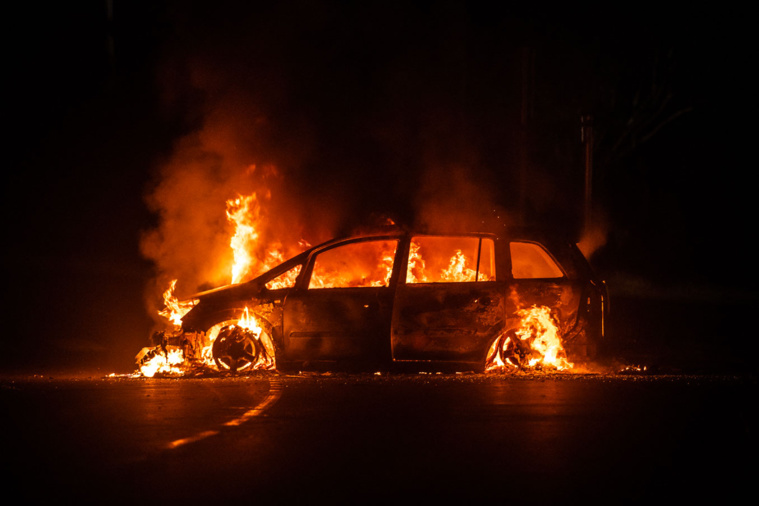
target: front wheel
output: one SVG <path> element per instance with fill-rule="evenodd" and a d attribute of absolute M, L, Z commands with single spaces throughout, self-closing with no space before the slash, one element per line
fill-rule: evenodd
<path fill-rule="evenodd" d="M 212 350 L 213 359 L 220 371 L 236 372 L 246 369 L 257 363 L 262 351 L 262 346 L 254 333 L 247 329 L 236 325 L 230 325 L 222 328 L 213 343 Z"/>

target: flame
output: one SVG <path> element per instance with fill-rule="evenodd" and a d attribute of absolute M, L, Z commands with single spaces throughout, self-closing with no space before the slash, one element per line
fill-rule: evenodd
<path fill-rule="evenodd" d="M 412 240 L 410 247 L 406 282 L 411 284 L 416 283 L 445 282 L 463 282 L 486 281 L 490 280 L 489 276 L 470 267 L 473 263 L 460 249 L 456 249 L 444 268 L 440 270 L 437 275 L 428 275 L 426 271 L 427 265 L 420 252 L 421 246 L 418 242 Z"/>
<path fill-rule="evenodd" d="M 535 305 L 530 308 L 520 310 L 516 313 L 521 318 L 519 328 L 514 332 L 514 336 L 503 336 L 494 342 L 488 354 L 486 371 L 501 370 L 509 368 L 549 368 L 557 370 L 568 370 L 573 368 L 574 364 L 568 361 L 559 335 L 558 327 L 552 315 L 549 307 Z"/>
<path fill-rule="evenodd" d="M 539 353 L 538 357 L 530 359 L 529 366 L 533 367 L 539 364 L 554 367 L 560 370 L 572 368 L 573 364 L 564 359 L 565 353 L 559 337 L 558 328 L 551 315 L 550 307 L 542 306 L 533 306 L 532 308 L 520 310 L 518 314 L 522 317 L 522 327 L 516 333 L 520 340 L 529 342 L 532 349 Z"/>
<path fill-rule="evenodd" d="M 475 281 L 477 273 L 476 270 L 466 266 L 469 262 L 467 258 L 459 248 L 456 251 L 449 261 L 449 266 L 441 274 L 441 281 L 448 282 L 468 282 Z"/>
<path fill-rule="evenodd" d="M 140 373 L 145 377 L 153 377 L 158 373 L 162 374 L 177 375 L 185 374 L 182 366 L 184 363 L 184 355 L 182 349 L 178 348 L 170 348 L 165 350 L 165 354 L 157 353 L 151 358 L 140 365 Z"/>
<path fill-rule="evenodd" d="M 159 315 L 164 317 L 170 321 L 176 329 L 181 328 L 182 319 L 184 316 L 197 302 L 194 300 L 181 301 L 177 299 L 174 293 L 178 279 L 175 279 L 170 282 L 169 288 L 163 293 L 164 309 L 159 311 Z"/>
<path fill-rule="evenodd" d="M 259 274 L 281 263 L 284 259 L 281 242 L 273 242 L 263 254 L 263 259 L 258 258 L 253 254 L 259 241 L 262 218 L 261 208 L 256 192 L 246 196 L 240 195 L 235 198 L 227 200 L 226 214 L 228 221 L 234 225 L 234 234 L 229 242 L 234 256 L 231 277 L 232 284 L 239 283 L 254 275 Z M 204 366 L 216 368 L 213 356 L 213 344 L 223 326 L 234 325 L 249 331 L 253 334 L 265 351 L 259 363 L 253 364 L 253 368 L 274 368 L 274 349 L 269 339 L 261 339 L 262 328 L 246 306 L 240 319 L 235 322 L 226 322 L 208 330 L 205 342 L 200 350 L 194 353 L 193 360 Z M 183 365 L 187 366 L 184 354 L 181 349 L 166 351 L 165 348 L 156 347 L 149 360 L 144 360 L 139 366 L 141 375 L 151 377 L 157 374 L 183 374 Z M 198 301 L 181 301 L 174 295 L 177 282 L 175 278 L 163 294 L 164 306 L 158 313 L 172 324 L 175 333 L 181 332 L 182 318 Z M 292 287 L 300 271 L 298 266 L 266 284 L 269 289 Z M 301 241 L 300 246 L 309 246 L 305 241 Z"/>
<path fill-rule="evenodd" d="M 259 231 L 262 225 L 263 217 L 260 204 L 255 192 L 249 195 L 227 200 L 227 217 L 229 222 L 234 224 L 235 232 L 230 241 L 234 256 L 234 263 L 232 268 L 231 283 L 236 284 L 267 271 L 285 261 L 282 242 L 276 241 L 272 242 L 259 258 L 253 254 L 259 245 L 260 237 Z M 286 277 L 277 278 L 266 285 L 270 289 L 284 288 L 291 287 L 300 270 L 289 271 Z M 309 245 L 304 241 L 300 241 L 300 246 Z"/>
<path fill-rule="evenodd" d="M 246 306 L 242 316 L 238 322 L 237 325 L 253 333 L 258 343 L 262 348 L 262 352 L 259 356 L 258 361 L 252 365 L 252 369 L 257 370 L 259 369 L 272 370 L 276 369 L 275 353 L 274 346 L 269 337 L 264 333 L 263 328 L 253 314 L 251 314 Z"/>
<path fill-rule="evenodd" d="M 241 328 L 248 330 L 252 332 L 256 335 L 256 339 L 259 339 L 262 331 L 261 327 L 258 323 L 255 317 L 251 315 L 247 306 L 246 306 L 244 310 L 242 315 L 238 321 L 236 325 Z"/>
<path fill-rule="evenodd" d="M 309 284 L 309 288 L 336 288 L 357 287 L 388 286 L 392 273 L 397 243 L 394 239 L 385 241 L 374 241 L 353 243 L 345 247 L 327 251 L 318 258 L 313 270 Z M 354 266 L 354 271 L 346 271 L 344 258 L 347 254 L 353 261 L 347 263 Z"/>
<path fill-rule="evenodd" d="M 412 240 L 410 247 L 406 283 L 424 283 L 428 281 L 425 272 L 426 265 L 420 254 L 420 246 L 418 242 Z"/>
<path fill-rule="evenodd" d="M 270 281 L 265 285 L 267 289 L 272 290 L 278 289 L 287 288 L 294 286 L 296 279 L 299 274 L 301 269 L 300 264 L 281 275 L 275 278 Z"/>
<path fill-rule="evenodd" d="M 395 253 L 395 248 L 391 251 L 386 249 L 383 253 L 381 263 L 381 268 L 380 270 L 384 269 L 384 277 L 380 283 L 375 286 L 388 286 L 391 278 L 393 269 Z"/>
<path fill-rule="evenodd" d="M 232 268 L 232 283 L 240 283 L 249 272 L 254 262 L 254 258 L 251 253 L 255 244 L 259 237 L 258 229 L 260 218 L 260 207 L 255 192 L 250 195 L 238 197 L 227 201 L 227 208 L 226 212 L 228 220 L 235 225 L 235 232 L 230 242 L 234 255 L 234 264 Z"/>

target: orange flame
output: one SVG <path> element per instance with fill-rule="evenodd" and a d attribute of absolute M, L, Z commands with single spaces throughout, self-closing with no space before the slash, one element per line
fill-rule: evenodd
<path fill-rule="evenodd" d="M 140 373 L 145 377 L 152 377 L 158 374 L 180 375 L 184 373 L 182 366 L 184 362 L 184 356 L 181 349 L 177 348 L 173 349 L 168 349 L 165 355 L 159 353 L 154 356 L 140 365 Z"/>
<path fill-rule="evenodd" d="M 247 196 L 241 196 L 227 201 L 227 208 L 226 212 L 228 220 L 235 225 L 235 233 L 230 242 L 234 255 L 234 264 L 232 270 L 232 284 L 241 282 L 251 269 L 254 259 L 251 252 L 259 236 L 258 229 L 260 217 L 260 207 L 255 193 Z"/>
<path fill-rule="evenodd" d="M 420 244 L 413 240 L 410 245 L 410 249 L 406 282 L 409 283 L 424 283 L 428 281 L 425 272 L 426 265 L 420 254 Z"/>
<path fill-rule="evenodd" d="M 227 220 L 235 226 L 235 232 L 230 241 L 234 256 L 234 263 L 232 269 L 231 284 L 237 284 L 262 273 L 282 263 L 285 259 L 282 243 L 278 241 L 272 242 L 259 258 L 254 253 L 260 239 L 260 233 L 263 217 L 260 204 L 255 192 L 247 196 L 241 196 L 227 201 Z M 287 274 L 291 277 L 274 280 L 267 284 L 267 288 L 272 289 L 290 287 L 298 275 L 298 271 Z"/>
<path fill-rule="evenodd" d="M 294 286 L 296 280 L 298 275 L 299 275 L 301 268 L 300 264 L 274 279 L 270 281 L 265 285 L 267 289 L 272 290 L 287 288 Z"/>
<path fill-rule="evenodd" d="M 540 355 L 530 359 L 528 365 L 532 367 L 539 365 L 554 367 L 559 370 L 572 368 L 573 364 L 566 360 L 564 351 L 559 335 L 558 328 L 551 315 L 550 307 L 542 306 L 533 306 L 532 308 L 520 310 L 518 314 L 522 317 L 522 326 L 516 333 L 520 340 L 529 342 L 531 348 Z"/>
<path fill-rule="evenodd" d="M 254 333 L 257 339 L 259 338 L 262 331 L 262 329 L 254 316 L 250 314 L 247 306 L 246 306 L 240 319 L 238 320 L 237 325 L 238 326 Z"/>
<path fill-rule="evenodd" d="M 467 267 L 468 261 L 467 257 L 463 254 L 461 250 L 456 250 L 456 251 L 449 261 L 449 266 L 441 273 L 441 281 L 448 282 L 470 282 L 475 281 L 477 273 L 476 270 Z"/>
<path fill-rule="evenodd" d="M 339 250 L 329 250 L 321 255 L 321 263 L 318 258 L 312 272 L 309 287 L 314 288 L 336 288 L 382 286 L 388 286 L 392 272 L 397 243 L 393 240 L 354 243 Z M 356 261 L 350 263 L 353 267 L 353 271 L 345 270 L 344 254 Z M 334 252 L 339 251 L 339 256 Z"/>
<path fill-rule="evenodd" d="M 488 354 L 486 371 L 522 368 L 549 368 L 559 370 L 570 370 L 575 365 L 567 360 L 556 323 L 548 306 L 534 306 L 530 308 L 519 310 L 517 314 L 521 317 L 520 325 L 514 334 L 514 340 L 509 336 L 503 336 L 494 342 Z"/>
<path fill-rule="evenodd" d="M 170 282 L 169 288 L 163 293 L 164 309 L 159 311 L 159 315 L 168 319 L 177 329 L 181 327 L 182 319 L 187 312 L 195 305 L 196 301 L 192 300 L 188 301 L 179 301 L 174 294 L 174 293 L 178 279 L 175 279 Z"/>
<path fill-rule="evenodd" d="M 420 252 L 421 246 L 416 241 L 412 241 L 410 245 L 408 267 L 406 277 L 406 282 L 411 284 L 416 283 L 445 282 L 463 282 L 486 281 L 490 280 L 489 276 L 470 267 L 473 262 L 460 249 L 456 249 L 448 261 L 447 266 L 439 270 L 437 276 L 433 273 L 429 276 L 426 271 L 427 265 Z"/>
<path fill-rule="evenodd" d="M 262 349 L 262 351 L 257 362 L 252 365 L 252 369 L 257 370 L 259 369 L 274 370 L 276 367 L 274 346 L 268 337 L 264 338 L 265 334 L 262 327 L 253 314 L 251 314 L 246 306 L 242 315 L 237 324 L 239 326 L 252 332 Z"/>

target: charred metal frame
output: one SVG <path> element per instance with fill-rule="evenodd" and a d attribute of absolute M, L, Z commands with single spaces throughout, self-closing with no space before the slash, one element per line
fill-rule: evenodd
<path fill-rule="evenodd" d="M 605 283 L 597 278 L 585 259 L 573 243 L 532 235 L 501 235 L 482 233 L 438 234 L 401 232 L 367 234 L 333 240 L 307 250 L 249 282 L 224 287 L 194 295 L 200 302 L 183 317 L 182 334 L 200 336 L 215 324 L 239 318 L 245 306 L 270 329 L 278 369 L 403 366 L 411 363 L 416 367 L 481 369 L 495 339 L 518 326 L 517 310 L 534 305 L 549 306 L 560 325 L 560 331 L 568 354 L 577 359 L 592 358 L 604 338 L 604 319 L 608 310 L 608 296 Z M 496 278 L 490 281 L 407 284 L 405 278 L 411 239 L 416 236 L 478 237 L 477 268 L 478 277 L 483 238 L 493 238 L 495 249 Z M 378 287 L 309 289 L 308 284 L 316 258 L 320 253 L 342 245 L 373 240 L 398 240 L 389 286 Z M 543 248 L 562 270 L 564 277 L 547 279 L 516 279 L 512 276 L 509 244 L 514 241 L 535 243 Z M 300 264 L 300 271 L 292 288 L 268 289 L 266 283 Z"/>

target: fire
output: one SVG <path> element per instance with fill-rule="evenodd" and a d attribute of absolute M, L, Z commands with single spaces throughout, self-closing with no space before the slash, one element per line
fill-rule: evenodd
<path fill-rule="evenodd" d="M 384 251 L 382 257 L 382 265 L 381 270 L 384 270 L 384 276 L 382 281 L 377 286 L 388 286 L 392 274 L 395 252 L 394 248 L 392 251 L 388 250 Z"/>
<path fill-rule="evenodd" d="M 468 282 L 475 281 L 477 273 L 476 270 L 467 267 L 468 261 L 467 257 L 463 254 L 461 250 L 456 250 L 456 251 L 450 260 L 448 268 L 443 271 L 441 277 L 443 281 L 450 282 Z"/>
<path fill-rule="evenodd" d="M 255 318 L 251 315 L 247 306 L 246 306 L 244 310 L 243 314 L 238 321 L 236 325 L 239 327 L 252 332 L 255 334 L 257 339 L 260 338 L 261 333 L 262 329 Z"/>
<path fill-rule="evenodd" d="M 419 283 L 446 282 L 463 282 L 486 281 L 490 280 L 490 276 L 481 271 L 471 267 L 476 264 L 460 249 L 455 249 L 450 257 L 446 256 L 442 259 L 445 265 L 437 271 L 433 268 L 431 273 L 427 272 L 428 268 L 427 263 L 421 253 L 421 245 L 416 241 L 412 241 L 410 245 L 408 268 L 405 281 L 410 284 Z"/>
<path fill-rule="evenodd" d="M 261 227 L 264 216 L 257 196 L 255 192 L 249 195 L 228 200 L 226 213 L 229 222 L 235 226 L 235 232 L 230 242 L 234 257 L 231 275 L 231 284 L 237 284 L 262 273 L 282 263 L 285 259 L 282 242 L 276 241 L 272 242 L 259 258 L 253 254 L 259 245 Z M 270 289 L 285 288 L 291 286 L 300 271 L 291 271 L 285 277 L 273 280 L 266 286 Z M 301 246 L 308 243 L 301 242 Z"/>
<path fill-rule="evenodd" d="M 234 264 L 232 270 L 232 284 L 241 282 L 249 272 L 255 260 L 251 253 L 253 247 L 260 236 L 257 229 L 260 216 L 260 207 L 255 193 L 247 196 L 241 196 L 227 201 L 227 208 L 226 212 L 228 220 L 235 225 L 235 233 L 230 242 L 234 255 Z"/>
<path fill-rule="evenodd" d="M 168 375 L 180 375 L 184 373 L 183 365 L 184 363 L 184 355 L 182 350 L 178 348 L 163 349 L 163 352 L 155 352 L 152 357 L 146 359 L 140 366 L 140 373 L 145 377 L 153 377 L 158 373 Z"/>
<path fill-rule="evenodd" d="M 546 368 L 558 370 L 569 370 L 575 365 L 568 361 L 560 339 L 558 327 L 548 307 L 544 306 L 532 306 L 531 308 L 523 309 L 517 312 L 521 319 L 519 328 L 514 331 L 512 335 L 504 335 L 494 343 L 488 355 L 487 371 L 510 368 Z"/>
<path fill-rule="evenodd" d="M 265 285 L 268 290 L 273 290 L 293 287 L 301 269 L 301 266 L 299 265 L 271 280 Z M 286 260 L 282 250 L 281 243 L 277 242 L 266 251 L 266 269 L 272 268 L 282 263 Z M 300 245 L 304 250 L 311 246 L 306 242 L 301 240 Z"/>
<path fill-rule="evenodd" d="M 573 364 L 567 361 L 564 355 L 565 353 L 558 334 L 558 328 L 552 319 L 550 308 L 543 306 L 534 306 L 529 309 L 523 309 L 518 313 L 522 318 L 522 327 L 517 333 L 518 338 L 525 342 L 529 342 L 532 349 L 538 352 L 539 356 L 530 359 L 529 366 L 533 367 L 539 364 L 554 367 L 560 370 L 572 368 Z"/>
<path fill-rule="evenodd" d="M 181 327 L 182 318 L 195 305 L 196 301 L 179 301 L 174 294 L 174 293 L 178 279 L 175 279 L 170 282 L 169 288 L 163 293 L 164 309 L 159 311 L 159 314 L 169 320 L 174 326 L 177 329 Z"/>
<path fill-rule="evenodd" d="M 179 301 L 175 295 L 177 280 L 173 279 L 163 294 L 165 308 L 158 312 L 173 325 L 172 338 L 181 340 L 181 346 L 168 346 L 168 340 L 162 338 L 160 346 L 142 351 L 139 362 L 141 376 L 152 377 L 157 374 L 184 374 L 192 364 L 235 372 L 244 369 L 273 369 L 275 365 L 274 347 L 265 322 L 246 307 L 239 318 L 224 322 L 203 333 L 181 333 L 182 319 L 197 301 Z M 448 238 L 420 237 L 420 242 L 411 241 L 406 283 L 439 283 L 488 281 L 496 277 L 492 260 L 492 244 L 487 250 L 484 239 L 474 239 L 460 247 L 461 241 Z M 547 306 L 535 306 L 519 311 L 520 327 L 505 334 L 494 343 L 488 355 L 488 370 L 499 368 L 552 368 L 558 370 L 572 369 L 573 365 L 566 358 L 555 317 Z M 310 288 L 370 286 L 389 286 L 398 245 L 398 240 L 378 241 L 360 241 L 322 252 L 316 258 L 310 281 Z M 246 196 L 240 195 L 226 201 L 226 217 L 235 228 L 229 244 L 235 257 L 231 272 L 231 284 L 241 283 L 285 261 L 284 248 L 277 240 L 262 247 L 261 233 L 264 216 L 256 192 Z M 278 276 L 265 285 L 270 290 L 292 287 L 300 273 L 299 265 Z M 345 272 L 345 257 L 351 257 L 355 272 Z"/>
<path fill-rule="evenodd" d="M 415 241 L 411 241 L 410 248 L 406 281 L 408 283 L 423 283 L 427 281 L 427 278 L 424 272 L 426 267 L 425 261 L 422 258 L 420 252 L 420 245 Z"/>
<path fill-rule="evenodd" d="M 301 268 L 299 264 L 282 275 L 270 281 L 265 285 L 267 289 L 272 290 L 293 287 L 298 275 L 299 275 Z"/>
<path fill-rule="evenodd" d="M 229 222 L 234 225 L 234 233 L 229 243 L 233 252 L 234 262 L 231 271 L 231 284 L 240 283 L 281 263 L 284 259 L 282 244 L 278 242 L 272 243 L 263 253 L 261 259 L 255 256 L 260 236 L 260 232 L 263 216 L 256 192 L 246 196 L 240 195 L 226 201 L 226 215 Z M 224 329 L 242 329 L 246 339 L 250 336 L 256 341 L 254 348 L 260 351 L 255 355 L 260 358 L 252 365 L 253 369 L 264 368 L 274 368 L 274 350 L 269 338 L 262 338 L 265 334 L 257 319 L 246 307 L 238 321 L 226 322 L 222 325 L 208 330 L 201 349 L 194 348 L 191 357 L 203 366 L 217 367 L 213 357 L 213 344 Z M 147 378 L 158 374 L 183 374 L 187 367 L 187 358 L 181 348 L 172 349 L 164 345 L 151 349 L 147 348 L 137 356 L 140 367 L 140 373 Z M 180 331 L 184 315 L 195 305 L 196 301 L 179 301 L 175 295 L 177 280 L 173 279 L 163 295 L 164 307 L 158 313 L 172 324 L 175 333 Z M 286 288 L 293 285 L 301 268 L 295 268 L 265 285 L 270 289 Z"/>
<path fill-rule="evenodd" d="M 397 245 L 397 241 L 393 240 L 381 241 L 357 242 L 341 248 L 326 251 L 320 255 L 314 267 L 309 284 L 309 288 L 334 288 L 384 286 L 388 286 L 392 271 Z M 345 257 L 352 259 L 348 264 L 353 265 L 353 272 L 345 269 Z"/>
<path fill-rule="evenodd" d="M 208 359 L 207 365 L 214 365 L 220 370 L 229 370 L 234 372 L 246 369 L 255 370 L 264 369 L 273 370 L 276 366 L 274 354 L 274 347 L 269 335 L 255 316 L 246 306 L 238 321 L 231 323 L 223 323 L 209 330 L 211 344 L 206 352 Z"/>

